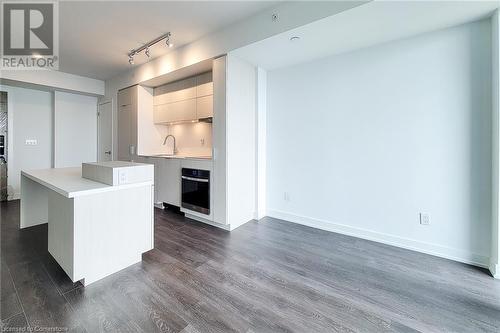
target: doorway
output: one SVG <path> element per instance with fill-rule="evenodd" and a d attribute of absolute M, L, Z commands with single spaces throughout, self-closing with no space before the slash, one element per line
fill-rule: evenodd
<path fill-rule="evenodd" d="M 106 161 L 110 161 L 114 158 L 112 157 L 113 137 L 113 126 L 112 105 L 112 101 L 109 101 L 98 104 L 98 161 L 101 162 Z"/>

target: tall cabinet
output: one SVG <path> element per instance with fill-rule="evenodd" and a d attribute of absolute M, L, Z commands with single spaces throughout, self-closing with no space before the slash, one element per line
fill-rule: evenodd
<path fill-rule="evenodd" d="M 123 161 L 131 161 L 135 159 L 137 155 L 137 90 L 138 86 L 132 86 L 118 91 L 118 110 L 117 133 L 118 148 L 117 159 Z"/>

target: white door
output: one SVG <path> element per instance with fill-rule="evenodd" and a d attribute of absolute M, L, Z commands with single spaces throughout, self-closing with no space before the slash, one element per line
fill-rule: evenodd
<path fill-rule="evenodd" d="M 98 105 L 98 161 L 112 161 L 112 148 L 113 144 L 112 135 L 112 103 L 111 101 L 105 102 Z"/>

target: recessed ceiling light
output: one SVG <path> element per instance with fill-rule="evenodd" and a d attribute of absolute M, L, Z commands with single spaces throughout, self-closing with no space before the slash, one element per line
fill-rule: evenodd
<path fill-rule="evenodd" d="M 291 42 L 295 42 L 301 39 L 299 38 L 301 37 L 295 36 L 291 37 L 290 40 Z"/>

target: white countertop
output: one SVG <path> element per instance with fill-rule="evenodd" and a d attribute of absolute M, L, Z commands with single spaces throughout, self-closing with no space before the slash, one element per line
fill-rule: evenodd
<path fill-rule="evenodd" d="M 212 160 L 212 156 L 202 156 L 184 155 L 178 154 L 174 155 L 162 154 L 152 154 L 150 155 L 139 155 L 140 157 L 144 157 L 163 158 L 182 159 L 189 159 L 208 160 Z"/>
<path fill-rule="evenodd" d="M 82 171 L 81 167 L 73 167 L 69 168 L 58 168 L 35 170 L 21 171 L 21 175 L 27 177 L 32 180 L 68 198 L 72 198 L 78 196 L 86 195 L 118 190 L 128 188 L 138 187 L 153 184 L 153 182 L 145 182 L 122 185 L 112 186 L 82 178 Z"/>

